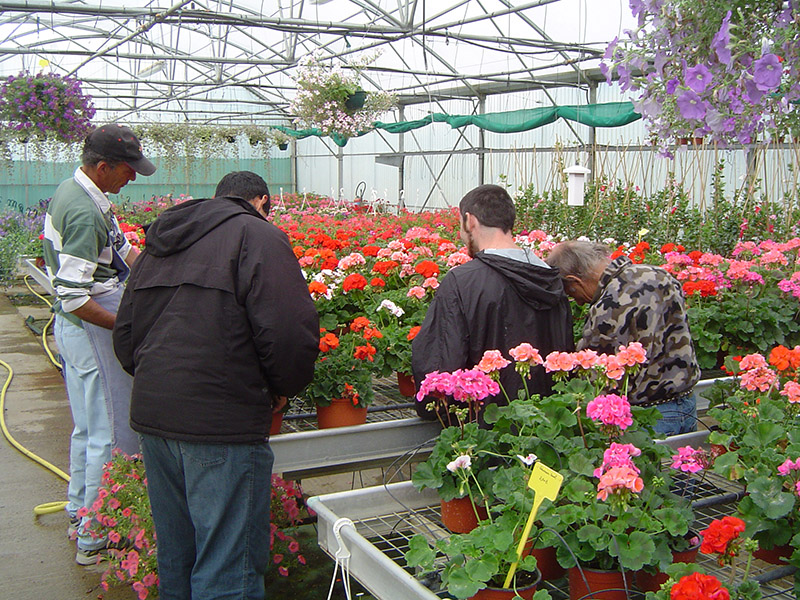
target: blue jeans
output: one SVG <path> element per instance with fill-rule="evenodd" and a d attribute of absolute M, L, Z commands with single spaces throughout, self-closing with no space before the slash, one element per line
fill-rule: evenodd
<path fill-rule="evenodd" d="M 655 407 L 661 412 L 662 417 L 656 424 L 654 428 L 657 433 L 668 436 L 692 432 L 696 430 L 697 418 L 697 412 L 696 407 L 697 401 L 697 397 L 694 391 L 692 391 L 678 399 Z"/>
<path fill-rule="evenodd" d="M 90 509 L 97 497 L 103 471 L 103 465 L 111 458 L 112 432 L 99 370 L 86 331 L 57 314 L 55 322 L 54 334 L 62 360 L 65 383 L 74 425 L 70 443 L 70 478 L 66 511 L 73 517 L 83 507 Z M 84 517 L 78 529 L 78 546 L 86 551 L 105 546 L 105 539 L 94 539 L 85 529 L 90 522 Z"/>
<path fill-rule="evenodd" d="M 161 600 L 261 600 L 265 598 L 264 578 L 269 562 L 271 473 L 274 457 L 268 443 L 244 444 L 212 444 L 178 441 L 142 434 L 141 440 L 148 482 L 148 490 L 158 543 L 159 592 Z"/>

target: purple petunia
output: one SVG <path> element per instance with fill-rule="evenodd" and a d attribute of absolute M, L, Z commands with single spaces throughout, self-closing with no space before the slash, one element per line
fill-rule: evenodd
<path fill-rule="evenodd" d="M 677 104 L 682 117 L 686 119 L 703 119 L 706 113 L 706 104 L 698 94 L 691 90 L 688 90 L 677 98 Z"/>
<path fill-rule="evenodd" d="M 775 89 L 780 84 L 782 72 L 781 64 L 779 58 L 774 54 L 770 53 L 764 55 L 753 63 L 753 78 L 755 83 L 761 91 L 767 91 Z"/>
<path fill-rule="evenodd" d="M 728 11 L 722 22 L 720 29 L 714 36 L 712 42 L 712 48 L 715 52 L 719 61 L 727 66 L 731 63 L 732 56 L 730 48 L 731 39 L 729 30 L 730 26 L 731 11 Z"/>
<path fill-rule="evenodd" d="M 686 85 L 695 92 L 699 94 L 703 93 L 710 84 L 711 84 L 713 77 L 710 70 L 704 64 L 700 64 L 685 70 L 685 77 Z"/>

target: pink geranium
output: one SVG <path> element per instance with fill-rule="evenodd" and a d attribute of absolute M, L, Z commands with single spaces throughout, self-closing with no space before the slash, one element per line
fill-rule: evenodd
<path fill-rule="evenodd" d="M 753 354 L 749 354 L 743 357 L 739 364 L 739 368 L 744 371 L 761 368 L 769 368 L 766 359 L 761 354 L 755 353 Z"/>
<path fill-rule="evenodd" d="M 750 391 L 757 391 L 766 392 L 777 381 L 778 377 L 776 372 L 766 367 L 757 367 L 746 371 L 741 374 L 740 386 Z"/>
<path fill-rule="evenodd" d="M 423 299 L 426 295 L 426 290 L 421 286 L 415 286 L 411 288 L 407 293 L 407 297 L 413 297 L 419 299 Z"/>
<path fill-rule="evenodd" d="M 609 494 L 621 494 L 628 490 L 635 493 L 640 493 L 643 489 L 644 485 L 643 481 L 637 472 L 629 466 L 622 466 L 620 467 L 613 467 L 607 471 L 601 476 L 597 489 L 598 489 L 597 498 L 604 501 L 608 498 Z"/>
<path fill-rule="evenodd" d="M 418 401 L 423 401 L 426 397 L 431 395 L 441 397 L 452 395 L 455 387 L 455 381 L 453 377 L 450 373 L 441 373 L 436 370 L 426 375 L 421 384 L 416 397 Z"/>
<path fill-rule="evenodd" d="M 789 475 L 791 471 L 800 471 L 800 457 L 794 461 L 787 458 L 777 469 L 779 474 L 783 476 Z"/>
<path fill-rule="evenodd" d="M 504 358 L 502 354 L 499 350 L 486 350 L 479 364 L 474 368 L 487 374 L 491 374 L 501 370 L 511 363 L 510 361 Z"/>
<path fill-rule="evenodd" d="M 522 343 L 509 351 L 509 353 L 516 362 L 525 362 L 531 365 L 540 365 L 544 362 L 538 350 L 528 343 Z"/>
<path fill-rule="evenodd" d="M 646 362 L 646 351 L 642 344 L 638 342 L 633 342 L 626 346 L 620 346 L 616 355 L 617 359 L 620 363 L 622 365 L 631 367 Z"/>
<path fill-rule="evenodd" d="M 599 355 L 596 351 L 589 349 L 585 349 L 576 352 L 573 354 L 575 361 L 582 369 L 589 370 L 597 366 L 601 366 L 602 362 Z"/>
<path fill-rule="evenodd" d="M 575 357 L 572 353 L 555 351 L 548 354 L 544 362 L 544 365 L 547 372 L 552 372 L 561 371 L 568 372 L 572 370 L 576 365 Z"/>
<path fill-rule="evenodd" d="M 789 381 L 784 384 L 784 389 L 779 393 L 782 395 L 787 396 L 789 403 L 800 403 L 800 384 L 794 381 Z"/>
<path fill-rule="evenodd" d="M 605 450 L 603 458 L 603 465 L 594 470 L 593 475 L 598 478 L 602 476 L 604 472 L 611 468 L 625 466 L 629 467 L 639 473 L 639 469 L 634 465 L 632 458 L 641 455 L 641 450 L 632 444 L 620 444 L 613 441 L 609 448 Z"/>
<path fill-rule="evenodd" d="M 486 398 L 500 393 L 500 389 L 498 383 L 481 371 L 473 369 L 474 370 L 460 370 L 453 372 L 454 382 L 453 397 L 456 401 L 463 402 L 480 402 Z"/>
<path fill-rule="evenodd" d="M 620 381 L 625 374 L 625 366 L 621 363 L 616 355 L 600 355 L 599 359 L 601 364 L 605 370 L 606 377 L 612 380 Z"/>
<path fill-rule="evenodd" d="M 587 404 L 587 416 L 595 422 L 600 422 L 604 425 L 617 426 L 621 431 L 630 426 L 633 422 L 630 404 L 625 396 L 620 396 L 616 394 L 607 394 L 598 396 Z"/>
<path fill-rule="evenodd" d="M 706 456 L 704 451 L 700 449 L 695 449 L 690 446 L 678 448 L 677 453 L 671 457 L 673 461 L 671 468 L 680 470 L 686 472 L 696 473 L 706 468 L 707 464 Z"/>

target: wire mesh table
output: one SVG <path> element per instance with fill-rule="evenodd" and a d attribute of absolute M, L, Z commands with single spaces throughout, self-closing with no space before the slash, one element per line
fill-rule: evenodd
<path fill-rule="evenodd" d="M 310 498 L 308 504 L 318 515 L 318 540 L 322 549 L 333 558 L 342 544 L 351 554 L 349 565 L 351 575 L 379 600 L 434 600 L 438 598 L 452 598 L 443 590 L 438 590 L 436 578 L 420 579 L 405 564 L 404 555 L 413 536 L 421 534 L 432 540 L 451 535 L 441 524 L 438 495 L 429 489 L 418 493 L 408 481 Z M 712 520 L 735 513 L 735 502 L 745 493 L 738 485 L 713 474 L 706 474 L 703 478 L 681 473 L 676 479 L 676 492 L 692 497 L 696 519 L 692 529 L 703 530 Z M 759 580 L 764 598 L 794 599 L 791 570 L 753 559 L 749 578 Z M 730 576 L 730 566 L 723 570 L 711 556 L 700 554 L 697 562 L 707 571 L 726 581 Z M 569 597 L 566 579 L 543 584 L 555 600 Z M 642 592 L 630 590 L 628 597 L 632 600 L 645 598 Z M 736 567 L 736 576 L 739 581 L 743 575 L 743 564 Z"/>

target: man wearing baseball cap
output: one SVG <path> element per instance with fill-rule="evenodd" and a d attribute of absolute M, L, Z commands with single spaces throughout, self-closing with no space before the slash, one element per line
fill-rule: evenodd
<path fill-rule="evenodd" d="M 57 296 L 54 333 L 61 356 L 66 387 L 74 423 L 71 439 L 67 512 L 70 518 L 69 535 L 77 535 L 76 562 L 81 565 L 95 564 L 107 543 L 106 539 L 92 534 L 92 522 L 85 516 L 97 498 L 104 464 L 110 460 L 113 447 L 130 454 L 138 452 L 138 441 L 128 424 L 132 378 L 122 370 L 113 352 L 111 333 L 123 290 L 122 286 L 139 251 L 126 240 L 112 211 L 107 194 L 116 194 L 139 174 L 150 176 L 157 169 L 143 154 L 140 142 L 129 128 L 114 123 L 96 128 L 85 140 L 81 164 L 70 178 L 59 185 L 47 209 L 44 228 L 44 255 L 47 271 Z"/>

